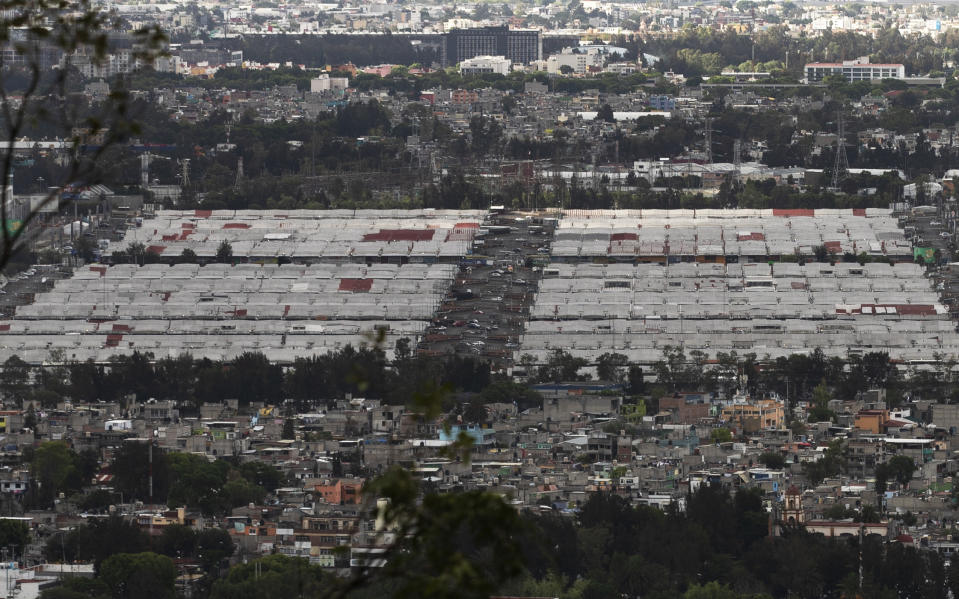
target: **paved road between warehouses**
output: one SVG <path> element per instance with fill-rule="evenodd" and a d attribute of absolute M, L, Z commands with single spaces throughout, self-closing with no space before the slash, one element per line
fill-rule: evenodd
<path fill-rule="evenodd" d="M 540 272 L 531 265 L 533 256 L 548 254 L 553 232 L 522 216 L 506 215 L 492 218 L 492 226 L 510 226 L 509 233 L 490 234 L 482 238 L 484 246 L 473 249 L 475 257 L 486 256 L 488 264 L 463 265 L 418 349 L 421 355 L 471 355 L 489 361 L 495 371 L 511 366 L 513 352 L 517 350 L 535 295 Z"/>

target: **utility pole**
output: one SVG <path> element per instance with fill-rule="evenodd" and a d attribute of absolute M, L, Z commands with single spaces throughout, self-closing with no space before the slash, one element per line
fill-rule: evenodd
<path fill-rule="evenodd" d="M 712 135 L 711 118 L 706 118 L 705 142 L 706 146 L 705 150 L 706 156 L 706 160 L 707 164 L 713 164 L 712 145 Z"/>
<path fill-rule="evenodd" d="M 149 539 L 150 545 L 152 548 L 153 536 L 153 512 L 154 496 L 153 463 L 153 447 L 154 429 L 151 428 L 150 437 L 148 441 L 149 480 L 149 492 L 150 510 L 149 515 L 150 519 L 149 532 Z"/>

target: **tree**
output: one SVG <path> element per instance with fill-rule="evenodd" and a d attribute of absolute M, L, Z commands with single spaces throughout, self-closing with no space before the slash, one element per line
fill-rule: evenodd
<path fill-rule="evenodd" d="M 829 249 L 824 245 L 818 245 L 813 248 L 814 255 L 817 262 L 830 262 L 832 254 Z"/>
<path fill-rule="evenodd" d="M 116 499 L 114 495 L 111 491 L 104 489 L 97 489 L 84 496 L 78 503 L 78 507 L 85 512 L 92 513 L 103 513 L 107 512 L 110 506 L 115 503 Z"/>
<path fill-rule="evenodd" d="M 233 249 L 231 244 L 227 241 L 223 240 L 218 247 L 215 258 L 218 263 L 228 264 L 232 262 L 233 256 Z"/>
<path fill-rule="evenodd" d="M 728 587 L 716 581 L 712 581 L 702 585 L 691 585 L 683 596 L 683 599 L 740 599 L 740 595 Z"/>
<path fill-rule="evenodd" d="M 198 261 L 198 257 L 194 250 L 190 248 L 184 248 L 181 253 L 177 261 L 180 263 L 189 264 L 196 264 Z"/>
<path fill-rule="evenodd" d="M 875 505 L 867 504 L 863 505 L 858 516 L 858 521 L 866 523 L 875 523 L 880 521 L 880 515 Z"/>
<path fill-rule="evenodd" d="M 564 64 L 560 66 L 559 71 L 562 75 L 567 75 L 567 76 L 575 72 L 575 70 L 572 66 Z"/>
<path fill-rule="evenodd" d="M 645 392 L 645 381 L 643 369 L 639 366 L 633 365 L 629 367 L 627 378 L 628 392 L 633 395 L 639 395 Z"/>
<path fill-rule="evenodd" d="M 666 386 L 672 391 L 697 389 L 702 387 L 705 361 L 705 354 L 698 350 L 693 350 L 688 358 L 683 349 L 677 346 L 664 346 L 663 351 L 663 358 L 655 363 L 653 368 L 656 373 L 658 383 Z"/>
<path fill-rule="evenodd" d="M 197 554 L 207 571 L 211 571 L 215 567 L 219 566 L 221 562 L 233 555 L 235 548 L 233 541 L 229 534 L 223 529 L 214 528 L 201 531 L 197 536 Z"/>
<path fill-rule="evenodd" d="M 809 414 L 809 420 L 812 422 L 832 420 L 835 416 L 828 406 L 831 396 L 825 382 L 825 378 L 813 389 L 812 408 Z"/>
<path fill-rule="evenodd" d="M 213 492 L 219 491 L 219 495 L 225 500 L 225 505 L 221 506 L 225 511 L 231 508 L 262 502 L 265 495 L 264 489 L 251 483 L 242 477 L 234 476 L 227 481 L 220 489 L 212 489 Z"/>
<path fill-rule="evenodd" d="M 829 445 L 822 458 L 814 462 L 804 462 L 804 473 L 814 487 L 827 478 L 839 475 L 844 464 L 844 448 L 842 440 L 836 440 Z"/>
<path fill-rule="evenodd" d="M 766 466 L 767 468 L 779 470 L 785 466 L 785 459 L 780 453 L 770 452 L 764 452 L 759 457 L 759 462 Z"/>
<path fill-rule="evenodd" d="M 890 475 L 890 470 L 887 464 L 878 464 L 875 469 L 875 492 L 878 506 L 882 509 L 884 497 L 888 486 L 888 479 Z"/>
<path fill-rule="evenodd" d="M 129 442 L 123 444 L 114 455 L 114 459 L 111 465 L 116 490 L 122 492 L 127 499 L 136 499 L 147 501 L 151 500 L 149 487 L 151 470 L 149 454 L 149 448 L 146 443 L 140 443 Z M 153 499 L 166 499 L 170 483 L 170 472 L 166 457 L 158 450 L 154 449 L 152 459 Z"/>
<path fill-rule="evenodd" d="M 603 353 L 597 360 L 597 377 L 603 381 L 608 381 L 616 383 L 622 383 L 624 379 L 624 374 L 623 370 L 628 364 L 628 357 L 622 354 L 616 353 Z"/>
<path fill-rule="evenodd" d="M 24 395 L 29 377 L 29 365 L 17 356 L 13 355 L 8 358 L 3 364 L 0 373 L 0 388 L 2 388 L 4 397 L 13 399 L 17 405 L 22 405 Z"/>
<path fill-rule="evenodd" d="M 184 453 L 172 453 L 165 456 L 171 478 L 170 490 L 166 500 L 169 505 L 185 505 L 189 507 L 198 508 L 206 514 L 222 513 L 230 508 L 229 501 L 222 491 L 227 483 L 229 464 L 221 460 L 210 462 L 202 456 Z"/>
<path fill-rule="evenodd" d="M 608 104 L 604 104 L 597 110 L 596 120 L 603 121 L 611 123 L 615 122 L 614 113 L 612 107 Z"/>
<path fill-rule="evenodd" d="M 50 204 L 75 199 L 77 190 L 69 186 L 80 180 L 88 185 L 99 181 L 112 165 L 102 160 L 115 146 L 137 130 L 126 91 L 116 85 L 105 100 L 95 105 L 66 99 L 75 80 L 76 66 L 80 60 L 88 61 L 95 70 L 104 65 L 112 48 L 109 33 L 119 28 L 122 19 L 90 0 L 14 0 L 0 16 L 0 36 L 10 54 L 4 54 L 0 78 L 0 131 L 3 143 L 9 144 L 25 136 L 40 134 L 67 140 L 67 163 L 48 184 L 66 190 L 62 195 L 55 191 L 47 193 L 40 204 L 27 207 L 26 214 L 18 220 L 19 203 L 11 196 L 14 162 L 17 158 L 14 152 L 6 152 L 0 162 L 0 269 L 4 269 L 18 250 L 27 227 Z M 163 37 L 157 28 L 151 27 L 135 33 L 133 59 L 150 63 L 158 53 Z M 87 143 L 90 137 L 98 137 L 96 145 L 87 145 L 87 152 L 71 152 L 68 148 Z M 61 63 L 58 68 L 50 68 L 46 63 L 53 54 Z"/>
<path fill-rule="evenodd" d="M 117 553 L 138 553 L 146 550 L 148 543 L 146 536 L 137 525 L 126 521 L 116 515 L 103 519 L 90 519 L 87 524 L 66 532 L 59 532 L 50 537 L 44 548 L 44 557 L 51 562 L 93 561 L 98 567 L 106 558 Z"/>
<path fill-rule="evenodd" d="M 527 385 L 516 383 L 509 378 L 496 378 L 480 392 L 480 397 L 484 404 L 495 403 L 516 403 L 519 409 L 523 410 L 542 405 L 542 398 L 541 394 L 531 389 Z"/>
<path fill-rule="evenodd" d="M 155 544 L 157 551 L 162 554 L 174 558 L 181 558 L 194 556 L 196 552 L 197 542 L 197 534 L 191 527 L 177 524 L 173 524 L 163 528 L 163 532 Z"/>
<path fill-rule="evenodd" d="M 390 596 L 402 598 L 424 597 L 447 598 L 485 598 L 492 594 L 501 582 L 520 575 L 523 556 L 517 541 L 527 529 L 515 510 L 500 497 L 488 492 L 472 491 L 451 494 L 439 493 L 426 493 L 418 500 L 418 484 L 407 470 L 395 468 L 366 487 L 372 496 L 386 499 L 384 507 L 378 514 L 384 522 L 394 523 L 391 535 L 395 540 L 383 556 L 386 561 L 373 578 L 393 582 Z"/>
<path fill-rule="evenodd" d="M 281 471 L 271 465 L 257 461 L 251 461 L 240 464 L 237 469 L 238 473 L 250 482 L 265 489 L 268 492 L 272 492 L 285 483 L 284 475 Z"/>
<path fill-rule="evenodd" d="M 15 555 L 20 554 L 30 541 L 30 533 L 28 525 L 24 521 L 4 519 L 0 521 L 0 546 L 5 547 L 13 547 Z"/>
<path fill-rule="evenodd" d="M 546 364 L 538 369 L 537 378 L 539 382 L 550 382 L 559 383 L 565 381 L 576 381 L 585 379 L 579 374 L 579 370 L 587 365 L 587 361 L 583 358 L 576 358 L 564 350 L 556 349 L 549 356 Z"/>
<path fill-rule="evenodd" d="M 909 457 L 901 455 L 897 455 L 888 460 L 886 464 L 889 473 L 896 481 L 899 485 L 905 487 L 911 479 L 916 469 L 914 461 Z"/>
<path fill-rule="evenodd" d="M 68 491 L 79 488 L 82 483 L 79 477 L 79 471 L 76 466 L 76 454 L 72 452 L 66 443 L 62 441 L 52 441 L 41 444 L 35 451 L 31 464 L 31 472 L 37 485 L 36 494 L 39 501 L 44 505 L 51 503 L 58 493 Z"/>
<path fill-rule="evenodd" d="M 233 567 L 225 577 L 215 582 L 210 593 L 210 599 L 227 599 L 260 597 L 264 599 L 295 599 L 323 596 L 324 592 L 329 592 L 333 581 L 329 581 L 320 567 L 310 565 L 308 559 L 281 555 L 271 555 L 251 562 Z"/>
<path fill-rule="evenodd" d="M 282 439 L 295 439 L 295 419 L 291 418 L 285 418 L 282 433 Z"/>
<path fill-rule="evenodd" d="M 710 438 L 711 442 L 716 443 L 723 443 L 732 441 L 732 434 L 730 430 L 726 428 L 713 428 L 710 433 Z"/>
<path fill-rule="evenodd" d="M 175 595 L 176 568 L 170 557 L 150 552 L 134 553 L 118 553 L 104 560 L 99 570 L 99 577 L 110 589 L 113 599 L 172 599 Z"/>

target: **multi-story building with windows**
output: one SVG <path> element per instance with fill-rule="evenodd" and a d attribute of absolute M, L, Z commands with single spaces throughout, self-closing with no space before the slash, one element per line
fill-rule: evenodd
<path fill-rule="evenodd" d="M 479 56 L 502 56 L 514 63 L 527 64 L 542 57 L 542 42 L 539 30 L 513 30 L 502 26 L 473 29 L 455 29 L 448 32 L 441 47 L 441 61 L 444 66 L 455 65 L 465 60 Z"/>
<path fill-rule="evenodd" d="M 905 79 L 905 68 L 903 64 L 891 64 L 887 63 L 877 64 L 870 63 L 868 57 L 861 57 L 854 60 L 845 61 L 838 63 L 809 63 L 805 65 L 806 82 L 818 82 L 831 75 L 841 75 L 849 81 L 868 81 L 886 79 Z"/>
<path fill-rule="evenodd" d="M 461 74 L 496 74 L 505 75 L 509 73 L 511 69 L 512 63 L 509 59 L 501 56 L 478 56 L 460 61 L 459 66 Z"/>

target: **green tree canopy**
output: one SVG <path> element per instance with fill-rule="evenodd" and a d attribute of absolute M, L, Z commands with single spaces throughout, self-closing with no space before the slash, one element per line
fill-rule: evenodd
<path fill-rule="evenodd" d="M 176 568 L 171 558 L 151 552 L 114 554 L 105 560 L 100 567 L 99 578 L 109 587 L 113 599 L 172 599 L 175 595 Z"/>
<path fill-rule="evenodd" d="M 210 599 L 304 599 L 321 596 L 323 592 L 329 590 L 328 583 L 321 568 L 312 565 L 304 558 L 289 557 L 282 555 L 271 555 L 251 562 L 233 567 L 227 576 L 215 582 L 210 593 Z"/>

